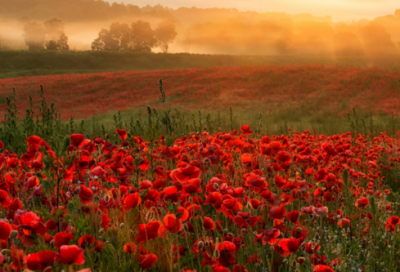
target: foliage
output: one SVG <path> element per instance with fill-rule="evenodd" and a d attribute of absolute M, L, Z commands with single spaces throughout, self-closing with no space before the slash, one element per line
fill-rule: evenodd
<path fill-rule="evenodd" d="M 36 22 L 31 21 L 25 24 L 24 29 L 24 33 L 25 41 L 29 48 L 29 50 L 42 50 L 45 48 L 48 50 L 69 51 L 68 41 L 68 37 L 64 34 L 64 24 L 60 19 L 55 18 L 47 21 L 42 25 Z"/>
<path fill-rule="evenodd" d="M 177 33 L 175 29 L 175 24 L 170 20 L 166 20 L 159 23 L 157 28 L 155 30 L 155 36 L 159 43 L 160 47 L 164 53 L 168 53 L 169 44 L 173 42 L 175 40 Z"/>
<path fill-rule="evenodd" d="M 144 52 L 151 52 L 151 49 L 156 46 L 157 41 L 155 37 L 155 32 L 151 28 L 150 24 L 147 22 L 139 21 L 132 23 L 131 28 L 126 24 L 112 23 L 109 30 L 103 29 L 99 32 L 99 37 L 94 40 L 92 44 L 92 50 L 97 51 L 121 51 Z"/>

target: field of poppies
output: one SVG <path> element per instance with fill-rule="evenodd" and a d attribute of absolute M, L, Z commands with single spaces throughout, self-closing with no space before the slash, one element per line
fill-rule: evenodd
<path fill-rule="evenodd" d="M 167 95 L 166 106 L 188 111 L 207 110 L 211 111 L 233 109 L 253 112 L 272 113 L 290 111 L 301 111 L 302 116 L 316 116 L 326 112 L 339 116 L 343 116 L 354 108 L 361 112 L 376 114 L 400 115 L 400 102 L 398 92 L 400 85 L 400 75 L 397 71 L 378 68 L 333 67 L 311 66 L 250 66 L 248 67 L 230 67 L 152 71 L 117 72 L 105 73 L 27 77 L 0 79 L 0 103 L 4 103 L 15 86 L 20 111 L 24 112 L 29 106 L 29 96 L 31 96 L 35 105 L 40 103 L 39 91 L 42 84 L 47 100 L 56 103 L 57 109 L 64 120 L 71 118 L 80 119 L 111 111 L 136 109 L 148 106 L 155 107 L 159 105 L 158 81 L 162 77 Z M 5 113 L 6 109 L 1 106 L 0 111 L 1 116 Z"/>
<path fill-rule="evenodd" d="M 52 146 L 38 136 L 30 136 L 26 139 L 27 151 L 19 155 L 7 150 L 7 146 L 0 142 L 0 193 L 1 213 L 0 230 L 2 271 L 211 271 L 215 272 L 276 271 L 398 271 L 400 266 L 399 188 L 396 181 L 399 177 L 400 140 L 398 136 L 391 137 L 382 132 L 378 137 L 349 133 L 329 136 L 293 131 L 288 135 L 261 136 L 253 132 L 251 127 L 244 125 L 238 130 L 213 134 L 203 131 L 177 138 L 169 146 L 163 135 L 153 141 L 129 135 L 124 129 L 116 129 L 118 143 L 111 143 L 107 137 L 87 139 L 83 134 L 73 134 L 67 137 L 62 145 Z"/>
<path fill-rule="evenodd" d="M 390 272 L 400 270 L 400 186 L 400 135 L 397 122 L 399 111 L 397 88 L 400 83 L 400 75 L 392 70 L 306 66 L 278 66 L 199 69 L 14 78 L 0 80 L 0 114 L 4 116 L 0 124 L 0 271 L 47 271 L 81 272 L 120 271 L 230 272 L 334 272 L 357 271 Z M 361 119 L 355 111 L 348 118 L 348 125 L 330 130 L 336 132 L 323 134 L 303 123 L 304 130 L 287 126 L 286 119 L 278 134 L 267 128 L 275 122 L 267 114 L 283 119 L 294 113 L 313 116 L 328 127 L 335 125 L 326 116 L 344 116 L 352 106 L 371 115 L 370 120 Z M 112 128 L 103 126 L 104 117 L 99 117 L 100 125 L 76 124 L 70 117 L 91 118 L 115 109 L 122 110 L 137 109 L 141 113 L 125 122 L 120 113 L 114 115 Z M 254 113 L 257 120 L 249 125 L 244 118 L 245 111 Z M 194 115 L 189 119 L 171 107 L 176 107 Z M 204 111 L 217 111 L 218 115 L 205 115 Z M 235 116 L 232 107 L 242 109 Z M 387 118 L 378 119 L 377 113 Z"/>

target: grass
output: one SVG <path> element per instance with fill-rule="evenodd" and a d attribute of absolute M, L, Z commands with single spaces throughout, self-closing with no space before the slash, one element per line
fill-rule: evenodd
<path fill-rule="evenodd" d="M 181 69 L 215 67 L 247 66 L 256 65 L 309 65 L 342 66 L 367 67 L 367 62 L 361 57 L 346 57 L 316 56 L 312 55 L 306 56 L 293 55 L 257 56 L 212 55 L 200 54 L 191 54 L 179 53 L 175 54 L 149 53 L 113 52 L 75 51 L 63 52 L 41 51 L 0 51 L 0 78 L 5 78 L 27 76 L 52 75 L 65 74 L 75 74 L 101 72 L 149 70 Z"/>

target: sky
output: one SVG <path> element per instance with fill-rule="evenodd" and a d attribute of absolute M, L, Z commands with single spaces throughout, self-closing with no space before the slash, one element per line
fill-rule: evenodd
<path fill-rule="evenodd" d="M 322 17 L 331 16 L 332 20 L 336 22 L 341 21 L 368 19 L 372 19 L 380 16 L 384 16 L 390 14 L 394 14 L 395 9 L 400 9 L 400 0 L 117 0 L 118 3 L 122 2 L 126 4 L 132 4 L 140 6 L 153 5 L 160 4 L 171 8 L 186 7 L 191 7 L 208 8 L 212 7 L 227 8 L 236 8 L 241 11 L 274 12 L 285 12 L 290 14 L 309 13 L 313 15 Z M 109 2 L 117 2 L 114 0 L 106 0 Z"/>

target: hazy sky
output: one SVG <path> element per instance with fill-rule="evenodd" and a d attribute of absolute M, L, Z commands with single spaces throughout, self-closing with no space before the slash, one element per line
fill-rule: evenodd
<path fill-rule="evenodd" d="M 263 12 L 284 12 L 292 14 L 305 13 L 309 13 L 316 16 L 331 16 L 334 21 L 349 20 L 355 19 L 358 20 L 363 18 L 368 19 L 372 19 L 379 16 L 393 14 L 396 9 L 400 9 L 400 0 L 119 0 L 115 1 L 111 0 L 106 0 L 109 2 L 119 2 L 134 4 L 140 6 L 153 5 L 160 4 L 171 8 L 186 7 L 190 7 L 194 6 L 203 8 L 210 7 L 215 7 L 236 8 L 243 11 L 249 10 Z"/>

